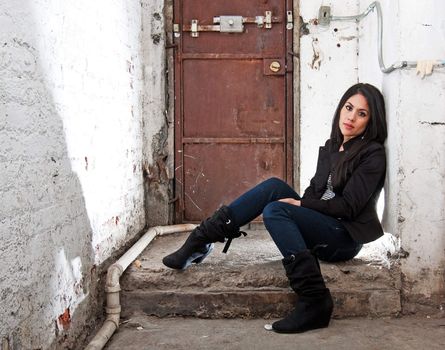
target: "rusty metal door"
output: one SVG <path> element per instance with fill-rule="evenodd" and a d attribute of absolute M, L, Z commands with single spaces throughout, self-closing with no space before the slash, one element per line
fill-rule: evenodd
<path fill-rule="evenodd" d="M 261 181 L 273 176 L 292 182 L 292 140 L 293 136 L 292 117 L 293 104 L 292 99 L 292 40 L 293 24 L 292 1 L 280 0 L 174 0 L 174 37 L 176 46 L 175 63 L 175 191 L 178 199 L 175 206 L 176 222 L 193 222 L 202 220 L 223 204 L 228 204 L 243 192 Z"/>

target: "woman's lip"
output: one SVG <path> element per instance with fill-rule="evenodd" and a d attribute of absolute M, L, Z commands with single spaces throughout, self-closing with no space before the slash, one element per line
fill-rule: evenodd
<path fill-rule="evenodd" d="M 343 123 L 344 126 L 349 129 L 353 129 L 354 128 L 353 125 L 345 123 Z"/>

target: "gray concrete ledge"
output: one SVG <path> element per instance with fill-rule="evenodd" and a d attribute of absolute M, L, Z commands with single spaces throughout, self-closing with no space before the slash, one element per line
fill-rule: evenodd
<path fill-rule="evenodd" d="M 134 264 L 126 272 L 121 280 L 123 316 L 128 317 L 135 312 L 142 311 L 149 315 L 164 316 L 178 315 L 208 318 L 260 318 L 281 317 L 291 309 L 296 297 L 289 287 L 281 262 L 280 254 L 266 232 L 258 230 L 249 232 L 247 237 L 234 240 L 228 254 L 221 254 L 223 244 L 218 244 L 210 256 L 201 264 L 193 265 L 185 271 L 178 271 L 167 268 L 162 264 L 162 257 L 178 248 L 187 236 L 183 234 L 176 234 L 157 238 L 138 258 L 140 264 Z M 355 259 L 345 263 L 333 264 L 321 264 L 322 271 L 328 286 L 331 290 L 335 303 L 334 317 L 339 318 L 358 316 L 380 316 L 397 315 L 400 311 L 400 273 L 388 269 L 375 263 Z"/>

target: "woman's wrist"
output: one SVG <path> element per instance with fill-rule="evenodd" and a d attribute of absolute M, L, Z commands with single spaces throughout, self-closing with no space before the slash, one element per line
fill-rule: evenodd
<path fill-rule="evenodd" d="M 284 198 L 279 200 L 281 202 L 282 202 L 297 206 L 301 206 L 301 201 L 293 198 Z"/>

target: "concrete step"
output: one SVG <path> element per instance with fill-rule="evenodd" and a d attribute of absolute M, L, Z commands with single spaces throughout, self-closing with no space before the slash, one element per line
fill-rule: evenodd
<path fill-rule="evenodd" d="M 200 264 L 194 264 L 185 271 L 178 271 L 167 268 L 162 264 L 162 257 L 178 248 L 186 238 L 187 234 L 176 234 L 157 238 L 139 257 L 139 264 L 134 264 L 128 268 L 121 280 L 122 317 L 128 317 L 135 312 L 139 312 L 160 317 L 176 315 L 209 318 L 270 318 L 281 317 L 291 310 L 297 296 L 290 290 L 281 262 L 281 255 L 265 230 L 248 231 L 248 236 L 234 240 L 227 254 L 221 253 L 223 245 L 218 243 L 211 255 Z M 335 303 L 334 318 L 343 318 L 357 316 L 389 316 L 398 314 L 401 310 L 400 299 L 400 273 L 394 269 L 390 270 L 374 262 L 354 259 L 348 262 L 332 264 L 322 263 L 321 268 L 327 285 L 331 290 Z"/>

